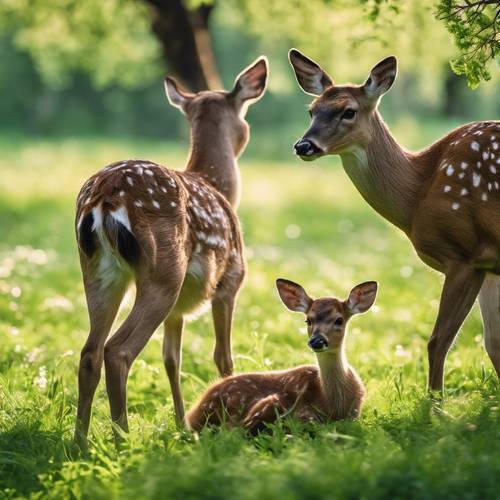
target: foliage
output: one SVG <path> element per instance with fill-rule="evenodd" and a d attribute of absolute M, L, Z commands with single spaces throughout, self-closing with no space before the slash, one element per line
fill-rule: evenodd
<path fill-rule="evenodd" d="M 68 83 L 75 72 L 85 72 L 92 76 L 95 86 L 101 87 L 116 83 L 126 87 L 139 87 L 149 83 L 159 74 L 159 50 L 155 41 L 150 34 L 150 21 L 147 8 L 142 2 L 126 0 L 5 0 L 0 3 L 0 30 L 13 36 L 17 46 L 30 54 L 43 77 L 52 85 L 62 86 Z"/>
<path fill-rule="evenodd" d="M 90 456 L 76 456 L 71 441 L 76 399 L 76 367 L 89 326 L 74 240 L 74 200 L 81 182 L 102 165 L 118 158 L 147 157 L 179 166 L 184 159 L 179 147 L 149 142 L 123 142 L 104 140 L 27 141 L 1 136 L 0 183 L 0 409 L 0 498 L 217 498 L 268 499 L 337 498 L 494 498 L 498 492 L 500 472 L 500 400 L 498 383 L 481 344 L 479 311 L 470 314 L 457 345 L 447 360 L 447 399 L 433 408 L 424 391 L 427 368 L 426 343 L 438 306 L 441 279 L 418 260 L 405 237 L 375 214 L 360 197 L 333 158 L 326 158 L 311 166 L 290 158 L 288 164 L 242 158 L 243 194 L 240 212 L 248 250 L 249 274 L 237 307 L 233 340 L 237 371 L 283 368 L 314 361 L 304 339 L 302 318 L 284 309 L 273 287 L 277 275 L 302 282 L 314 297 L 331 292 L 343 296 L 354 283 L 373 278 L 380 282 L 380 293 L 373 311 L 352 320 L 347 343 L 348 357 L 367 384 L 368 398 L 361 420 L 311 427 L 291 423 L 274 427 L 274 434 L 248 438 L 237 432 L 204 433 L 198 441 L 174 427 L 172 401 L 161 359 L 161 333 L 157 332 L 132 368 L 129 387 L 131 434 L 121 454 L 114 449 L 109 422 L 109 410 L 102 381 L 96 396 Z M 209 315 L 187 325 L 184 343 L 183 387 L 187 403 L 192 402 L 216 373 L 211 357 L 213 334 Z M 426 127 L 395 123 L 396 135 L 409 147 L 420 147 L 456 124 L 426 122 Z"/>
<path fill-rule="evenodd" d="M 434 19 L 436 0 L 291 0 L 229 0 L 216 3 L 215 15 L 222 10 L 226 16 L 230 4 L 238 14 L 238 29 L 241 35 L 255 34 L 267 46 L 286 41 L 311 51 L 321 60 L 335 59 L 340 68 L 355 60 L 366 61 L 368 56 L 381 55 L 389 50 L 403 54 L 416 64 L 415 73 L 424 68 L 443 72 L 445 62 L 453 58 L 453 68 L 457 73 L 466 75 L 471 86 L 477 86 L 479 81 L 490 77 L 487 62 L 493 60 L 498 50 L 498 2 L 491 0 L 476 1 L 462 0 L 471 8 L 461 8 L 461 0 L 438 0 L 437 7 L 438 22 Z M 77 71 L 89 74 L 97 88 L 117 84 L 127 87 L 148 86 L 162 71 L 159 54 L 160 48 L 151 31 L 151 13 L 145 3 L 138 0 L 5 0 L 0 3 L 0 31 L 14 37 L 16 46 L 30 54 L 45 81 L 52 85 L 65 86 Z M 442 22 L 454 37 L 461 54 L 457 59 Z M 203 4 L 214 4 L 213 0 L 188 0 L 185 4 L 194 9 Z M 214 29 L 226 29 L 228 23 L 221 23 Z"/>
<path fill-rule="evenodd" d="M 460 56 L 452 61 L 452 68 L 458 74 L 466 75 L 470 86 L 476 88 L 482 80 L 488 80 L 492 77 L 489 67 L 495 60 L 500 48 L 500 2 L 496 0 L 473 1 L 469 0 L 441 0 L 438 5 L 437 16 L 444 21 L 447 28 L 453 36 L 456 44 L 460 51 Z"/>

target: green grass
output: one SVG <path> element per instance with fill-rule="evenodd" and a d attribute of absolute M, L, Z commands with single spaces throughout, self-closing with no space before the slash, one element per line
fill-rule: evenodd
<path fill-rule="evenodd" d="M 406 498 L 480 498 L 497 496 L 500 476 L 500 400 L 498 383 L 482 346 L 481 325 L 477 309 L 470 315 L 446 364 L 447 398 L 441 407 L 433 409 L 426 395 L 426 343 L 437 309 L 442 277 L 429 271 L 416 257 L 405 237 L 372 212 L 350 184 L 336 159 L 329 158 L 307 165 L 292 158 L 279 162 L 252 155 L 241 160 L 244 188 L 240 213 L 248 249 L 249 275 L 239 300 L 233 332 L 236 371 L 278 369 L 315 361 L 307 347 L 302 316 L 287 312 L 278 299 L 273 282 L 280 276 L 301 282 L 313 296 L 332 294 L 343 297 L 358 281 L 379 280 L 380 292 L 375 309 L 352 320 L 347 341 L 348 357 L 366 383 L 368 394 L 363 414 L 358 421 L 303 427 L 294 422 L 275 428 L 272 434 L 249 438 L 238 432 L 206 432 L 198 440 L 175 429 L 171 396 L 161 360 L 161 332 L 157 332 L 132 369 L 129 384 L 130 436 L 120 454 L 114 448 L 104 387 L 101 383 L 95 399 L 89 457 L 75 457 L 71 443 L 76 397 L 76 373 L 80 349 L 86 338 L 88 322 L 73 232 L 74 200 L 80 185 L 91 173 L 110 161 L 128 157 L 147 157 L 178 168 L 183 163 L 184 145 L 98 140 L 31 141 L 0 137 L 0 447 L 0 497 L 63 498 Z M 217 374 L 212 359 L 213 334 L 209 314 L 188 325 L 185 337 L 182 385 L 188 406 Z M 447 129 L 450 124 L 431 124 L 420 133 L 411 122 L 398 124 L 396 134 L 412 147 L 419 147 Z"/>

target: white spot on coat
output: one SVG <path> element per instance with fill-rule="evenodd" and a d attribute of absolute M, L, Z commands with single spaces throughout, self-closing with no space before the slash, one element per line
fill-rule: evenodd
<path fill-rule="evenodd" d="M 481 179 L 481 175 L 476 173 L 477 172 L 473 172 L 473 179 L 472 177 L 473 185 L 474 187 L 478 187 L 480 185 Z"/>
<path fill-rule="evenodd" d="M 458 209 L 460 206 L 460 204 L 455 202 L 455 203 L 452 204 L 452 209 L 454 210 L 458 210 Z"/>
<path fill-rule="evenodd" d="M 449 185 L 445 185 L 443 191 L 446 193 L 451 191 L 451 186 Z"/>
<path fill-rule="evenodd" d="M 487 201 L 488 199 L 488 197 L 487 193 L 482 193 L 481 197 L 482 201 Z"/>
<path fill-rule="evenodd" d="M 474 151 L 479 151 L 480 145 L 477 141 L 472 141 L 471 144 L 471 149 L 476 150 Z"/>
<path fill-rule="evenodd" d="M 468 164 L 467 162 L 461 162 L 461 169 L 465 170 L 466 168 L 467 170 Z"/>
<path fill-rule="evenodd" d="M 460 192 L 460 196 L 466 196 L 468 194 L 468 190 L 466 188 L 462 188 L 462 190 Z"/>
<path fill-rule="evenodd" d="M 132 186 L 133 186 L 133 181 L 131 177 L 127 176 L 126 179 L 129 185 Z"/>
<path fill-rule="evenodd" d="M 446 173 L 449 177 L 450 176 L 454 173 L 454 167 L 451 165 L 449 165 L 446 171 Z"/>
<path fill-rule="evenodd" d="M 155 208 L 160 208 L 160 204 L 155 200 L 153 200 L 152 203 Z"/>

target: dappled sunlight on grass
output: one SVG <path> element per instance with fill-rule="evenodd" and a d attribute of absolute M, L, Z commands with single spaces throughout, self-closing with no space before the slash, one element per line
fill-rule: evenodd
<path fill-rule="evenodd" d="M 310 498 L 318 496 L 400 498 L 423 496 L 431 487 L 435 495 L 459 495 L 462 478 L 466 476 L 487 497 L 500 470 L 500 400 L 497 380 L 483 350 L 479 313 L 474 309 L 447 361 L 447 398 L 434 408 L 424 392 L 427 366 L 426 342 L 435 319 L 442 278 L 421 264 L 405 237 L 371 210 L 350 183 L 336 159 L 330 157 L 312 165 L 242 158 L 243 192 L 240 213 L 245 235 L 249 272 L 236 312 L 233 339 L 236 371 L 278 369 L 315 361 L 306 344 L 303 318 L 286 310 L 279 300 L 274 283 L 278 276 L 301 282 L 313 297 L 335 294 L 343 299 L 357 282 L 376 279 L 381 286 L 376 305 L 369 313 L 352 319 L 347 342 L 348 357 L 366 383 L 368 394 L 364 413 L 359 421 L 308 427 L 292 422 L 277 425 L 273 434 L 250 439 L 237 432 L 204 433 L 198 440 L 174 428 L 172 401 L 161 358 L 162 332 L 157 332 L 134 365 L 129 382 L 130 435 L 121 455 L 112 445 L 107 399 L 102 383 L 96 394 L 90 457 L 77 459 L 70 444 L 76 401 L 76 370 L 80 352 L 89 327 L 74 237 L 74 199 L 83 180 L 109 161 L 131 156 L 148 157 L 168 165 L 182 166 L 182 148 L 156 143 L 129 143 L 89 139 L 85 141 L 1 142 L 5 153 L 0 160 L 0 399 L 0 485 L 7 497 L 37 495 L 57 497 L 167 497 Z M 186 327 L 182 381 L 186 402 L 191 403 L 217 374 L 211 357 L 214 338 L 210 315 L 203 316 Z M 134 296 L 130 296 L 119 317 L 124 318 Z M 444 477 L 441 470 L 445 461 L 450 466 Z"/>

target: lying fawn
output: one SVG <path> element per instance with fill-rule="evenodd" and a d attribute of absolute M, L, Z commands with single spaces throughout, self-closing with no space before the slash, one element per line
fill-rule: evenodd
<path fill-rule="evenodd" d="M 334 298 L 311 299 L 299 284 L 279 278 L 276 283 L 281 300 L 290 310 L 305 313 L 309 337 L 308 345 L 316 354 L 319 366 L 308 365 L 280 371 L 249 373 L 228 377 L 210 387 L 187 416 L 187 423 L 192 430 L 199 431 L 206 425 L 221 425 L 225 423 L 229 427 L 240 426 L 254 433 L 283 415 L 292 414 L 302 421 L 323 421 L 359 417 L 365 391 L 361 379 L 346 359 L 344 343 L 347 323 L 352 315 L 365 312 L 372 306 L 376 298 L 377 286 L 376 282 L 366 282 L 354 287 L 345 301 Z"/>
<path fill-rule="evenodd" d="M 90 319 L 90 334 L 81 354 L 76 434 L 77 441 L 85 445 L 89 426 L 92 401 L 100 376 L 103 359 L 105 364 L 106 383 L 112 419 L 127 432 L 126 384 L 131 365 L 159 325 L 164 322 L 163 356 L 172 391 L 177 422 L 184 422 L 184 408 L 180 385 L 181 346 L 185 315 L 199 309 L 204 303 L 211 302 L 216 338 L 214 358 L 221 377 L 233 373 L 230 337 L 235 300 L 245 274 L 242 236 L 236 212 L 240 194 L 240 176 L 236 160 L 248 142 L 249 128 L 244 119 L 248 104 L 259 99 L 265 91 L 268 71 L 267 59 L 261 57 L 238 75 L 232 91 L 206 91 L 195 94 L 188 93 L 169 77 L 164 81 L 168 100 L 186 115 L 191 127 L 190 155 L 185 172 L 175 172 L 150 161 L 130 160 L 111 164 L 90 178 L 83 186 L 77 200 L 76 229 L 82 271 Z M 135 302 L 128 317 L 106 344 L 106 340 L 127 288 L 133 280 L 136 286 Z"/>
<path fill-rule="evenodd" d="M 296 154 L 308 161 L 327 155 L 340 155 L 345 171 L 366 201 L 383 217 L 405 232 L 422 261 L 445 275 L 437 318 L 428 343 L 429 375 L 429 389 L 443 391 L 444 367 L 447 354 L 462 324 L 478 296 L 482 315 L 486 350 L 500 378 L 500 121 L 475 122 L 457 128 L 422 150 L 414 153 L 405 150 L 392 135 L 378 111 L 379 100 L 392 87 L 397 75 L 397 59 L 391 55 L 374 66 L 363 85 L 338 84 L 315 62 L 293 48 L 288 55 L 302 90 L 315 98 L 309 109 L 311 120 L 310 127 L 294 147 Z"/>

